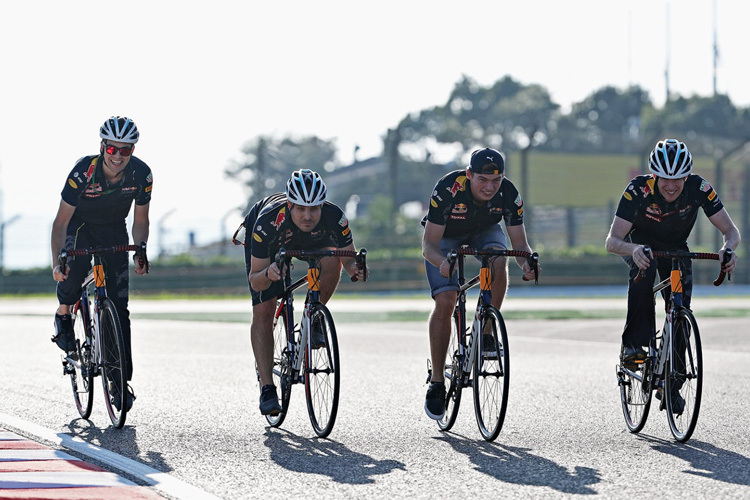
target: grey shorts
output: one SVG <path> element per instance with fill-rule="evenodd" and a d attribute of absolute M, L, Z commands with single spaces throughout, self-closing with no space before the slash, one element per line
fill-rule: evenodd
<path fill-rule="evenodd" d="M 440 240 L 440 248 L 444 255 L 447 255 L 450 250 L 458 248 L 462 245 L 468 245 L 471 247 L 483 249 L 492 248 L 507 249 L 507 242 L 505 234 L 500 224 L 495 224 L 481 231 L 465 235 L 454 237 L 445 237 Z M 451 290 L 459 290 L 457 273 L 454 273 L 450 278 L 446 278 L 441 275 L 439 269 L 425 259 L 425 268 L 427 277 L 431 291 L 431 296 L 434 297 L 440 293 Z"/>

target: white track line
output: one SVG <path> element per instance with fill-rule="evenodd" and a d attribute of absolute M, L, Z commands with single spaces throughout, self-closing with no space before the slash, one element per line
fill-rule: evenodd
<path fill-rule="evenodd" d="M 4 413 L 0 413 L 0 423 L 26 434 L 74 451 L 115 468 L 137 478 L 147 485 L 171 497 L 178 499 L 196 499 L 219 500 L 219 498 L 198 488 L 150 467 L 120 455 L 64 433 L 56 433 L 49 429 Z"/>

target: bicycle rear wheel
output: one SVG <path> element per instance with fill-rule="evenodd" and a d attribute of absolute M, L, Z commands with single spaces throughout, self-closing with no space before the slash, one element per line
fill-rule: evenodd
<path fill-rule="evenodd" d="M 669 374 L 665 378 L 666 408 L 671 431 L 676 440 L 680 442 L 686 442 L 692 434 L 697 423 L 702 395 L 702 352 L 700 336 L 696 321 L 690 310 L 682 308 L 677 312 L 673 321 L 673 341 L 670 355 L 671 359 L 666 368 Z"/>
<path fill-rule="evenodd" d="M 617 366 L 617 375 L 623 414 L 627 428 L 632 433 L 637 433 L 641 431 L 646 423 L 650 408 L 652 395 L 651 378 L 652 358 L 647 358 L 644 362 L 631 367 Z"/>
<path fill-rule="evenodd" d="M 304 375 L 308 413 L 314 430 L 319 437 L 327 437 L 333 429 L 337 414 L 340 386 L 340 374 L 339 355 L 336 331 L 332 317 L 328 309 L 322 304 L 314 307 L 310 312 L 310 323 L 311 331 L 318 329 L 323 332 L 327 345 L 312 350 L 309 341 L 305 354 L 305 375 Z"/>
<path fill-rule="evenodd" d="M 75 334 L 75 340 L 77 359 L 68 362 L 70 376 L 74 399 L 81 418 L 88 419 L 91 414 L 93 405 L 94 386 L 93 382 L 94 370 L 90 338 L 91 326 L 87 312 L 80 300 L 74 305 L 73 318 L 73 326 Z"/>
<path fill-rule="evenodd" d="M 437 421 L 439 428 L 443 431 L 447 431 L 451 429 L 456 420 L 461 400 L 461 392 L 463 380 L 462 358 L 459 348 L 459 328 L 464 327 L 459 325 L 457 314 L 454 313 L 451 330 L 449 346 L 447 353 L 448 358 L 443 365 L 446 394 L 446 410 L 443 418 Z M 438 369 L 436 366 L 432 369 Z"/>
<path fill-rule="evenodd" d="M 291 393 L 291 359 L 288 347 L 288 337 L 286 315 L 286 304 L 281 310 L 280 314 L 274 327 L 273 336 L 274 342 L 273 365 L 272 377 L 274 385 L 279 388 L 282 411 L 278 414 L 274 416 L 266 415 L 267 422 L 273 427 L 277 427 L 281 425 L 285 418 L 289 405 Z"/>
<path fill-rule="evenodd" d="M 123 335 L 118 315 L 114 305 L 109 298 L 103 298 L 101 302 L 101 308 L 99 312 L 99 323 L 102 343 L 100 347 L 102 351 L 102 380 L 107 410 L 113 426 L 117 428 L 123 428 L 126 419 L 127 409 L 127 394 L 126 365 Z"/>
<path fill-rule="evenodd" d="M 485 311 L 480 334 L 477 339 L 473 371 L 474 375 L 473 386 L 475 413 L 477 422 L 480 432 L 485 440 L 492 441 L 497 437 L 502 427 L 507 407 L 510 371 L 510 365 L 507 333 L 502 316 L 496 308 L 488 307 Z M 485 335 L 490 335 L 495 346 L 485 345 Z"/>

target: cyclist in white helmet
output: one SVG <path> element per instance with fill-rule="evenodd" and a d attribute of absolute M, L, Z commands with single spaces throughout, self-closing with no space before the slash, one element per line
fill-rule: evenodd
<path fill-rule="evenodd" d="M 260 410 L 263 415 L 277 415 L 281 409 L 272 379 L 273 351 L 273 319 L 277 297 L 283 293 L 282 274 L 274 260 L 275 255 L 282 246 L 288 249 L 328 249 L 355 250 L 352 236 L 347 219 L 342 210 L 333 203 L 326 201 L 327 191 L 325 184 L 318 173 L 308 169 L 294 171 L 287 183 L 285 192 L 272 195 L 257 202 L 245 218 L 245 254 L 246 270 L 253 302 L 251 340 L 261 383 Z M 342 266 L 350 276 L 355 276 L 362 282 L 368 270 L 359 269 L 354 258 L 327 257 L 321 260 L 320 286 L 321 300 L 325 304 L 334 293 L 340 279 Z M 325 341 L 322 333 L 314 330 L 311 337 L 313 348 L 323 347 Z"/>
<path fill-rule="evenodd" d="M 57 283 L 57 295 L 59 304 L 55 317 L 55 335 L 52 340 L 64 351 L 74 351 L 74 335 L 70 308 L 80 298 L 81 286 L 91 267 L 90 258 L 76 258 L 69 260 L 64 270 L 56 263 L 61 249 L 77 249 L 98 246 L 128 245 L 126 220 L 131 208 L 135 204 L 132 232 L 133 242 L 139 244 L 148 240 L 149 230 L 149 210 L 152 186 L 152 173 L 147 164 L 132 154 L 140 135 L 134 122 L 127 117 L 113 116 L 106 120 L 100 128 L 100 154 L 81 157 L 68 175 L 62 191 L 60 204 L 52 227 L 51 240 L 53 278 Z M 104 256 L 108 296 L 113 300 L 122 326 L 127 364 L 127 381 L 132 379 L 132 367 L 130 324 L 128 308 L 129 288 L 129 266 L 126 252 Z M 134 254 L 135 272 L 141 276 L 147 271 Z M 128 386 L 127 405 L 132 405 L 133 396 L 132 389 Z"/>
<path fill-rule="evenodd" d="M 657 262 L 644 249 L 645 245 L 656 251 L 688 251 L 687 240 L 697 219 L 699 209 L 703 210 L 710 221 L 723 234 L 723 247 L 718 251 L 722 260 L 727 249 L 735 250 L 740 242 L 740 234 L 716 192 L 704 178 L 693 173 L 693 158 L 685 144 L 677 139 L 665 139 L 657 142 L 649 157 L 649 174 L 638 176 L 631 181 L 622 195 L 605 244 L 608 252 L 621 256 L 630 267 L 627 316 L 622 338 L 622 362 L 627 363 L 645 359 L 646 355 L 644 348 L 655 334 L 655 314 L 652 291 L 657 272 L 663 280 L 669 273 L 672 265 L 667 258 Z M 689 308 L 692 288 L 692 260 L 684 259 L 684 280 L 683 303 Z M 734 253 L 725 268 L 730 273 L 736 268 L 737 255 Z M 634 279 L 640 270 L 645 270 L 645 278 L 636 283 Z"/>

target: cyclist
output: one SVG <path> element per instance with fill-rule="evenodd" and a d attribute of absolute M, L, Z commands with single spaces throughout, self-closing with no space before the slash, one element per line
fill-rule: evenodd
<path fill-rule="evenodd" d="M 445 390 L 443 369 L 451 334 L 451 319 L 457 296 L 458 284 L 456 274 L 449 275 L 450 269 L 446 256 L 449 251 L 464 244 L 483 249 L 507 249 L 506 236 L 500 224 L 503 219 L 513 249 L 531 252 L 523 223 L 523 201 L 517 189 L 505 175 L 504 157 L 496 150 L 486 148 L 473 151 L 469 167 L 448 173 L 438 181 L 433 191 L 428 212 L 421 222 L 424 227 L 422 248 L 427 276 L 435 306 L 429 320 L 430 351 L 433 369 L 425 403 L 425 411 L 429 417 L 438 420 L 444 417 L 445 409 Z M 507 259 L 499 257 L 493 261 L 492 304 L 499 310 L 507 290 Z M 515 258 L 526 279 L 534 279 L 534 271 L 524 258 Z"/>
<path fill-rule="evenodd" d="M 272 378 L 273 358 L 273 321 L 277 297 L 283 293 L 282 271 L 273 260 L 277 252 L 282 246 L 288 249 L 329 249 L 354 250 L 353 240 L 346 216 L 338 206 L 326 200 L 327 190 L 320 174 L 308 169 L 302 169 L 293 172 L 286 185 L 286 191 L 269 196 L 257 202 L 245 218 L 245 260 L 253 307 L 251 330 L 251 341 L 261 383 L 260 412 L 264 415 L 276 415 L 282 410 Z M 320 284 L 320 299 L 325 304 L 334 293 L 340 279 L 342 267 L 352 276 L 364 281 L 366 270 L 359 269 L 354 258 L 325 257 L 321 259 Z M 319 348 L 325 345 L 323 332 L 313 331 L 311 336 L 312 348 Z"/>
<path fill-rule="evenodd" d="M 709 220 L 722 234 L 724 243 L 719 253 L 722 262 L 726 248 L 736 249 L 740 242 L 740 234 L 713 187 L 702 177 L 693 173 L 693 157 L 684 143 L 675 139 L 665 139 L 657 142 L 649 157 L 648 162 L 650 173 L 632 179 L 622 195 L 605 244 L 607 252 L 622 256 L 630 268 L 628 287 L 628 303 L 626 321 L 622 336 L 622 363 L 631 364 L 646 357 L 644 348 L 655 335 L 655 312 L 652 291 L 657 272 L 663 280 L 671 271 L 671 264 L 668 260 L 656 261 L 644 250 L 645 246 L 658 251 L 688 251 L 687 240 L 697 219 L 698 211 L 701 207 Z M 683 305 L 690 307 L 692 287 L 692 261 L 686 258 L 683 263 Z M 680 414 L 685 401 L 676 393 L 673 397 L 675 411 Z M 727 272 L 733 272 L 738 257 L 734 253 L 724 268 Z M 645 279 L 635 282 L 639 270 L 645 271 Z M 668 300 L 668 290 L 663 290 L 664 300 Z"/>
<path fill-rule="evenodd" d="M 145 162 L 132 155 L 139 133 L 135 123 L 127 117 L 113 116 L 104 122 L 100 129 L 100 154 L 81 157 L 69 174 L 61 194 L 61 201 L 51 230 L 51 249 L 54 264 L 62 249 L 86 248 L 101 245 L 128 245 L 126 219 L 135 201 L 132 235 L 135 242 L 147 242 L 149 233 L 149 209 L 152 187 L 152 172 Z M 78 258 L 70 259 L 64 270 L 58 265 L 53 266 L 53 278 L 57 283 L 58 308 L 55 315 L 55 335 L 52 340 L 65 352 L 75 351 L 75 342 L 70 308 L 80 297 L 82 284 L 91 268 L 90 258 Z M 121 324 L 125 343 L 128 382 L 132 377 L 131 334 L 128 306 L 129 282 L 127 253 L 117 253 L 104 256 L 108 296 L 114 301 Z M 144 274 L 148 271 L 134 254 L 136 274 Z M 127 405 L 132 407 L 133 389 L 128 385 Z M 114 397 L 115 402 L 119 405 L 120 398 Z"/>

